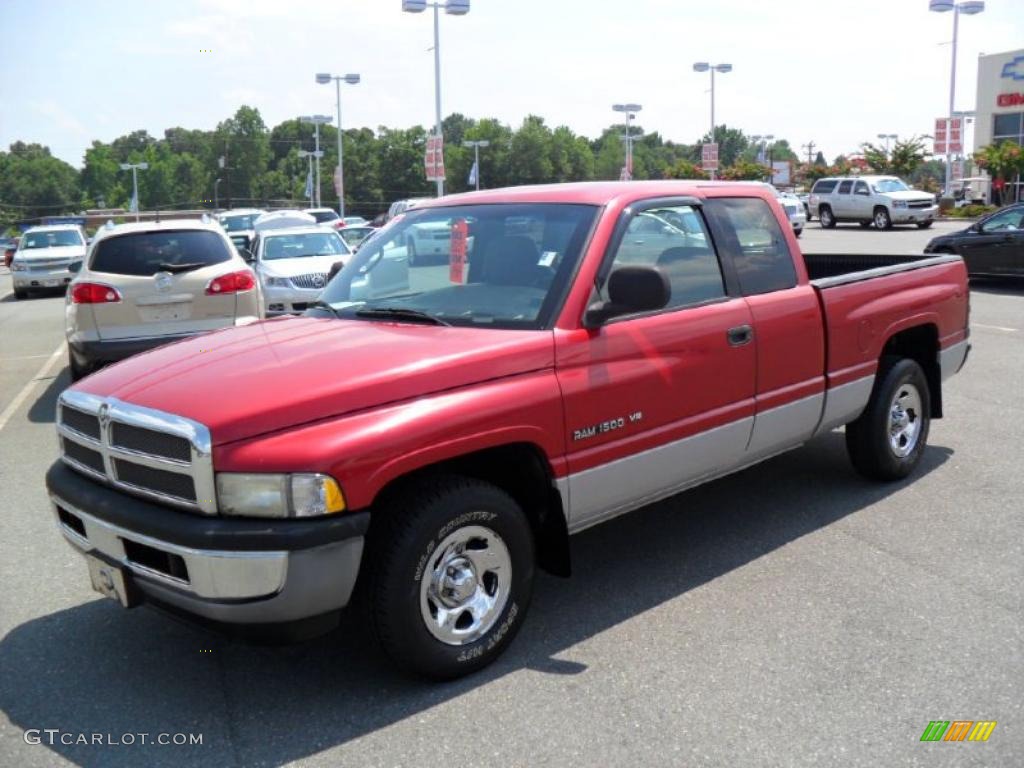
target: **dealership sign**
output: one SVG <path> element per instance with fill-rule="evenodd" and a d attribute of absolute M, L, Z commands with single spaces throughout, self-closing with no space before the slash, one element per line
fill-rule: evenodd
<path fill-rule="evenodd" d="M 961 117 L 950 118 L 942 117 L 935 120 L 933 153 L 937 155 L 962 152 L 962 132 L 963 122 Z"/>
<path fill-rule="evenodd" d="M 1024 93 L 1003 93 L 997 95 L 997 105 L 1000 107 L 1024 106 Z"/>

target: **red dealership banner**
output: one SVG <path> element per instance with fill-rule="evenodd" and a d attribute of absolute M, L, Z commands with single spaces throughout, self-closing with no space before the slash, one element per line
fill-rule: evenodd
<path fill-rule="evenodd" d="M 427 181 L 436 181 L 445 179 L 444 155 L 443 148 L 443 137 L 432 135 L 427 138 L 426 148 L 424 162 Z"/>
<path fill-rule="evenodd" d="M 452 224 L 450 238 L 449 279 L 451 283 L 460 284 L 464 283 L 464 274 L 467 255 L 468 225 L 465 219 L 455 219 Z"/>

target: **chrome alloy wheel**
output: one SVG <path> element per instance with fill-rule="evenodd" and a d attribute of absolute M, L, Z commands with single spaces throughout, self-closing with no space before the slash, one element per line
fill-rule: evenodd
<path fill-rule="evenodd" d="M 512 576 L 511 559 L 504 541 L 492 529 L 482 526 L 466 526 L 451 533 L 437 546 L 426 562 L 426 572 L 421 580 L 420 597 L 421 614 L 426 627 L 435 638 L 446 644 L 458 646 L 473 642 L 488 632 L 503 611 L 508 600 Z"/>
<path fill-rule="evenodd" d="M 922 421 L 922 402 L 920 393 L 915 385 L 908 383 L 899 386 L 890 405 L 889 436 L 890 446 L 895 456 L 903 458 L 910 454 L 916 447 L 921 433 Z"/>

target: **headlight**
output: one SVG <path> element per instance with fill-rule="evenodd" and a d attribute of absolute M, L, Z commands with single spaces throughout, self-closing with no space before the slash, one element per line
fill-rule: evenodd
<path fill-rule="evenodd" d="M 219 509 L 224 515 L 270 518 L 308 518 L 341 512 L 346 509 L 345 499 L 337 482 L 328 475 L 311 473 L 289 474 L 242 473 L 217 473 L 217 486 Z"/>
<path fill-rule="evenodd" d="M 11 264 L 10 269 L 13 271 L 26 271 L 28 268 L 27 264 L 23 261 L 18 260 L 14 260 Z"/>
<path fill-rule="evenodd" d="M 892 202 L 894 208 L 907 208 L 907 201 L 901 200 L 896 200 Z"/>
<path fill-rule="evenodd" d="M 274 287 L 287 288 L 291 286 L 289 278 L 267 276 L 263 278 L 265 287 Z"/>

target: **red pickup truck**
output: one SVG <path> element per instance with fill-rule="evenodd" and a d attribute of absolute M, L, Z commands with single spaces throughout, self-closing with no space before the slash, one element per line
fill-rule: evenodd
<path fill-rule="evenodd" d="M 637 182 L 537 186 L 447 197 L 408 211 L 367 240 L 304 317 L 282 318 L 204 335 L 147 352 L 89 376 L 60 395 L 57 422 L 62 456 L 47 473 L 47 484 L 61 532 L 88 560 L 93 587 L 129 606 L 142 602 L 216 622 L 247 625 L 332 619 L 358 593 L 376 637 L 397 664 L 421 675 L 447 679 L 481 668 L 505 650 L 525 618 L 537 566 L 561 576 L 570 574 L 569 534 L 762 460 L 844 425 L 852 465 L 867 477 L 889 481 L 912 473 L 925 447 L 931 419 L 943 416 L 942 382 L 963 367 L 968 351 L 969 292 L 961 257 L 802 255 L 786 217 L 771 193 L 754 184 Z M 408 237 L 413 226 L 444 236 L 445 263 L 408 263 Z"/>

